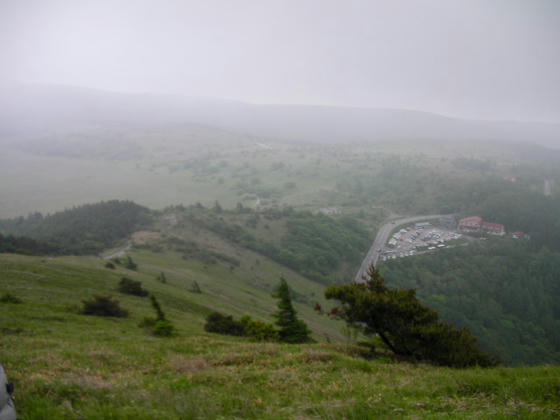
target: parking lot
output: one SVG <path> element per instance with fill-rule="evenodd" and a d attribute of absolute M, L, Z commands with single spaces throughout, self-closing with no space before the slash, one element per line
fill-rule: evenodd
<path fill-rule="evenodd" d="M 381 253 L 380 261 L 416 255 L 421 253 L 432 252 L 453 246 L 460 242 L 463 235 L 453 230 L 449 230 L 441 227 L 437 227 L 427 222 L 412 224 L 414 225 L 401 229 L 393 234 L 383 248 L 377 251 Z"/>

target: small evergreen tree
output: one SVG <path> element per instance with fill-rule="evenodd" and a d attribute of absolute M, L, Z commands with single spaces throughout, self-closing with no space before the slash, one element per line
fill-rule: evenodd
<path fill-rule="evenodd" d="M 125 266 L 128 269 L 133 270 L 137 270 L 138 266 L 137 265 L 132 259 L 130 256 L 127 256 L 127 260 Z"/>
<path fill-rule="evenodd" d="M 198 283 L 196 282 L 198 281 L 193 281 L 193 282 L 190 289 L 188 290 L 192 293 L 196 293 L 198 294 L 202 293 L 202 292 Z"/>
<path fill-rule="evenodd" d="M 281 342 L 292 343 L 302 343 L 311 341 L 310 332 L 305 323 L 297 318 L 297 314 L 292 304 L 288 285 L 285 279 L 281 278 L 277 293 L 273 296 L 278 299 L 278 310 L 274 315 L 276 319 L 276 324 L 279 328 L 279 339 Z"/>
<path fill-rule="evenodd" d="M 166 284 L 167 282 L 166 276 L 165 276 L 164 272 L 161 272 L 157 278 L 156 279 L 162 283 Z"/>
<path fill-rule="evenodd" d="M 160 306 L 159 303 L 153 294 L 150 297 L 151 303 L 156 313 L 156 321 L 165 321 L 166 319 L 165 315 Z"/>

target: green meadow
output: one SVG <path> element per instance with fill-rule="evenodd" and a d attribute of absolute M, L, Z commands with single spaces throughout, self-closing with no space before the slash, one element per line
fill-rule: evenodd
<path fill-rule="evenodd" d="M 0 351 L 4 368 L 16 387 L 16 406 L 20 417 L 26 419 L 133 419 L 248 418 L 268 419 L 301 418 L 358 419 L 377 418 L 557 418 L 560 414 L 560 368 L 553 366 L 461 370 L 398 362 L 379 354 L 372 358 L 348 336 L 341 334 L 341 326 L 325 317 L 318 316 L 296 303 L 296 308 L 313 330 L 316 343 L 297 345 L 252 342 L 245 338 L 235 338 L 208 333 L 203 330 L 204 316 L 216 308 L 235 315 L 249 312 L 252 316 L 268 320 L 275 307 L 274 299 L 257 288 L 244 285 L 226 269 L 215 267 L 208 272 L 196 262 L 185 262 L 173 255 L 162 257 L 146 251 L 131 253 L 139 267 L 137 272 L 118 267 L 114 270 L 105 268 L 103 260 L 92 257 L 43 258 L 4 254 L 0 256 L 0 293 L 8 292 L 21 299 L 23 303 L 0 303 L 1 336 Z M 167 316 L 178 330 L 171 338 L 157 338 L 138 325 L 143 318 L 153 314 L 148 299 L 121 294 L 116 291 L 118 280 L 124 276 L 142 281 L 142 285 L 157 296 Z M 94 294 L 112 295 L 132 314 L 127 318 L 108 318 L 82 315 L 76 312 L 82 301 Z M 203 294 L 188 292 L 188 285 L 194 278 L 199 283 Z M 162 270 L 169 281 L 164 285 L 154 278 Z M 232 288 L 238 294 L 227 297 Z M 328 343 L 325 334 L 334 336 Z"/>

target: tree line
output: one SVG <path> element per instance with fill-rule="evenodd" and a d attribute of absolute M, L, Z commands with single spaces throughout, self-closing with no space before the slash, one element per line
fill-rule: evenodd
<path fill-rule="evenodd" d="M 77 255 L 96 254 L 109 247 L 113 246 L 119 241 L 139 229 L 148 225 L 151 220 L 150 210 L 130 201 L 113 200 L 99 203 L 83 205 L 45 216 L 40 213 L 34 213 L 25 218 L 8 219 L 0 220 L 0 232 L 6 235 L 23 236 L 45 243 L 56 253 Z"/>

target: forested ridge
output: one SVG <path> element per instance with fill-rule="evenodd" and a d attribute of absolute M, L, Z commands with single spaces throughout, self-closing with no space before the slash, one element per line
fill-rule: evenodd
<path fill-rule="evenodd" d="M 107 248 L 149 223 L 151 217 L 148 209 L 130 201 L 113 200 L 99 203 L 83 205 L 45 216 L 39 213 L 34 213 L 25 218 L 21 217 L 16 219 L 0 220 L 0 233 L 8 234 L 16 236 L 24 236 L 47 243 L 59 253 L 81 255 L 98 253 Z"/>
<path fill-rule="evenodd" d="M 54 254 L 58 253 L 58 248 L 55 246 L 23 236 L 4 235 L 0 234 L 0 253 L 14 253 L 32 255 L 37 255 Z"/>
<path fill-rule="evenodd" d="M 482 348 L 489 352 L 499 354 L 508 364 L 560 363 L 560 253 L 543 248 L 535 251 L 527 241 L 497 238 L 469 246 L 442 251 L 433 254 L 396 260 L 381 265 L 381 270 L 389 285 L 416 289 L 420 299 L 440 313 L 443 319 L 455 325 L 468 327 L 478 339 Z"/>

